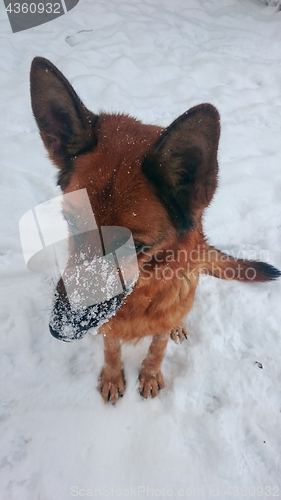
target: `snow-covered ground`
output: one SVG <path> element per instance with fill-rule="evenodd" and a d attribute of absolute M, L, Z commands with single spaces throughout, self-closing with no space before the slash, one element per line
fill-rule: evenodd
<path fill-rule="evenodd" d="M 75 497 L 132 497 L 235 498 L 270 498 L 281 494 L 281 332 L 280 281 L 268 284 L 243 284 L 206 278 L 200 282 L 193 310 L 186 320 L 189 336 L 181 346 L 170 341 L 163 367 L 166 387 L 156 399 L 142 400 L 137 391 L 139 366 L 149 344 L 149 338 L 135 346 L 125 346 L 123 353 L 127 386 L 126 394 L 115 407 L 103 404 L 96 387 L 103 360 L 102 337 L 89 335 L 77 343 L 67 344 L 58 341 L 49 334 L 48 323 L 53 291 L 47 276 L 30 273 L 25 267 L 19 239 L 18 222 L 21 216 L 34 206 L 59 194 L 55 181 L 55 169 L 48 160 L 31 113 L 29 93 L 29 69 L 32 58 L 37 54 L 49 58 L 65 74 L 90 109 L 127 112 L 146 122 L 166 125 L 190 107 L 201 102 L 212 102 L 220 111 L 222 130 L 220 145 L 220 186 L 205 219 L 205 231 L 211 243 L 226 251 L 260 257 L 281 269 L 281 13 L 276 1 L 243 0 L 81 0 L 73 10 L 57 20 L 13 35 L 2 1 L 0 7 L 0 121 L 1 131 L 0 208 L 1 232 L 0 263 L 1 399 L 0 410 L 1 432 L 0 467 L 1 498 L 8 500 L 66 500 Z"/>

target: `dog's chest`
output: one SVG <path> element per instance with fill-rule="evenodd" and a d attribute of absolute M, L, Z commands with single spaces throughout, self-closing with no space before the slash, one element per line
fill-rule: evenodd
<path fill-rule="evenodd" d="M 145 284 L 142 279 L 132 293 L 110 321 L 102 326 L 99 330 L 99 332 L 106 335 L 111 338 L 118 338 L 125 341 L 134 342 L 147 335 L 153 335 L 169 331 L 179 324 L 184 316 L 188 313 L 192 305 L 198 279 L 198 274 L 190 279 L 183 274 L 180 279 L 176 278 L 172 280 L 151 280 L 149 284 Z"/>

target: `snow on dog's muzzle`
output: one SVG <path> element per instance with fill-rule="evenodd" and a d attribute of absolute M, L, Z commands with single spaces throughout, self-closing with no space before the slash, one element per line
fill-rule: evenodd
<path fill-rule="evenodd" d="M 138 277 L 139 272 L 136 252 L 132 234 L 128 229 L 118 226 L 97 226 L 86 189 L 76 191 L 59 196 L 37 206 L 25 214 L 20 220 L 20 235 L 25 261 L 28 269 L 35 272 L 49 272 L 58 283 L 55 293 L 54 304 L 49 327 L 53 336 L 60 340 L 69 341 L 80 339 L 92 327 L 97 328 L 110 319 L 132 291 Z"/>
<path fill-rule="evenodd" d="M 116 313 L 117 309 L 121 306 L 125 298 L 130 292 L 129 290 L 105 302 L 74 310 L 70 306 L 68 299 L 64 300 L 56 290 L 53 310 L 49 328 L 52 335 L 59 340 L 62 340 L 68 342 L 81 339 L 90 328 L 97 328 L 112 317 Z"/>

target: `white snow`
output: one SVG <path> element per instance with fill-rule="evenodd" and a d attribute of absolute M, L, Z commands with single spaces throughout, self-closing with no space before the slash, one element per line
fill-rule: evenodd
<path fill-rule="evenodd" d="M 1 168 L 0 172 L 1 234 L 0 264 L 1 389 L 0 418 L 1 423 L 0 482 L 1 498 L 8 500 L 66 500 L 75 497 L 169 497 L 270 498 L 281 494 L 281 362 L 281 333 L 280 282 L 265 284 L 243 284 L 206 278 L 200 282 L 193 310 L 186 320 L 189 337 L 180 347 L 170 340 L 163 366 L 166 387 L 156 399 L 142 400 L 137 391 L 139 369 L 150 339 L 122 350 L 127 386 L 125 395 L 115 407 L 103 404 L 96 387 L 103 360 L 102 337 L 89 335 L 75 344 L 59 342 L 49 334 L 48 325 L 54 287 L 46 276 L 31 273 L 26 269 L 20 245 L 18 221 L 31 208 L 61 193 L 55 185 L 55 169 L 48 160 L 31 112 L 29 93 L 29 68 L 33 57 L 39 55 L 49 58 L 66 75 L 89 109 L 126 112 L 144 121 L 165 126 L 196 103 L 211 102 L 221 113 L 220 186 L 205 219 L 205 231 L 213 245 L 230 252 L 266 253 L 271 264 L 281 269 L 281 14 L 277 1 L 240 0 L 81 0 L 73 10 L 56 20 L 29 30 L 13 34 L 2 1 L 0 8 L 0 84 Z"/>

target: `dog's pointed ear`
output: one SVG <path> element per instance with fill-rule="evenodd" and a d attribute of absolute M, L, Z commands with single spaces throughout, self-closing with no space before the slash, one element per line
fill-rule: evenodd
<path fill-rule="evenodd" d="M 92 148 L 96 142 L 94 127 L 98 117 L 86 109 L 74 90 L 70 84 L 58 69 L 49 61 L 41 57 L 37 57 L 32 61 L 30 76 L 30 84 L 32 108 L 42 139 L 51 158 L 58 167 L 63 167 L 74 157 Z"/>
<path fill-rule="evenodd" d="M 202 211 L 210 202 L 217 186 L 217 176 L 218 170 L 217 153 L 220 130 L 220 119 L 216 108 L 209 104 L 202 104 L 191 109 L 174 121 L 168 128 L 164 130 L 156 144 L 143 160 L 143 171 L 149 180 L 154 184 L 157 194 L 165 205 L 172 221 L 180 232 L 184 232 L 191 228 Z"/>

